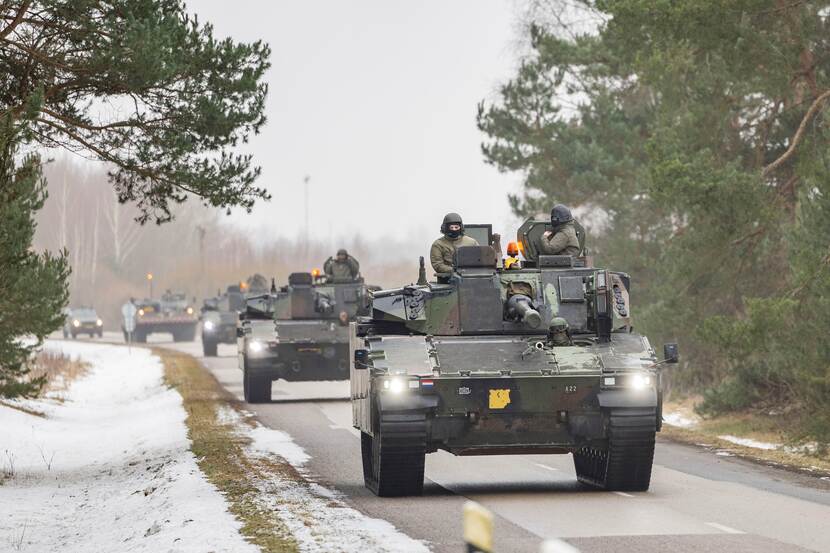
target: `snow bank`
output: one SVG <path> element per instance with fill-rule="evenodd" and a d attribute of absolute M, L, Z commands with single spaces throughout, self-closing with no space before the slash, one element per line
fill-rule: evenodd
<path fill-rule="evenodd" d="M 402 533 L 387 521 L 369 517 L 348 506 L 340 493 L 315 483 L 303 466 L 310 458 L 288 433 L 264 427 L 258 423 L 253 427 L 243 422 L 238 413 L 235 420 L 237 431 L 249 437 L 251 441 L 247 453 L 253 457 L 277 456 L 288 462 L 303 476 L 303 480 L 295 480 L 278 475 L 260 481 L 257 486 L 260 491 L 260 501 L 270 510 L 275 511 L 297 540 L 300 550 L 304 552 L 325 553 L 336 551 L 342 553 L 386 552 L 405 553 L 420 553 L 429 551 L 426 545 Z M 234 416 L 226 412 L 220 415 L 222 420 L 230 421 Z"/>
<path fill-rule="evenodd" d="M 663 421 L 669 425 L 682 428 L 693 428 L 698 424 L 699 420 L 693 416 L 687 415 L 680 412 L 668 412 L 663 414 Z"/>
<path fill-rule="evenodd" d="M 133 348 L 129 356 L 125 347 L 50 341 L 46 347 L 86 361 L 91 365 L 88 375 L 73 383 L 60 402 L 50 399 L 26 402 L 25 406 L 47 414 L 45 419 L 0 405 L 0 464 L 11 476 L 0 487 L 0 550 L 81 552 L 98 551 L 214 551 L 253 552 L 258 550 L 239 536 L 240 524 L 229 514 L 223 497 L 203 476 L 190 449 L 180 395 L 162 384 L 163 368 L 159 359 L 145 349 Z"/>
<path fill-rule="evenodd" d="M 719 438 L 732 443 L 746 447 L 767 450 L 775 450 L 783 447 L 783 444 L 772 443 L 759 441 L 753 439 L 738 437 L 730 435 L 720 435 Z"/>

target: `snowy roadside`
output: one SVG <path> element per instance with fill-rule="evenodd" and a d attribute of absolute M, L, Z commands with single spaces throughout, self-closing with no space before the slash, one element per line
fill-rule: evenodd
<path fill-rule="evenodd" d="M 256 422 L 245 421 L 242 414 L 226 406 L 220 413 L 219 417 L 235 427 L 235 431 L 247 437 L 251 441 L 246 449 L 248 456 L 268 462 L 275 458 L 289 463 L 302 478 L 298 479 L 286 477 L 285 473 L 273 472 L 269 475 L 259 477 L 257 486 L 262 492 L 260 501 L 276 513 L 293 534 L 301 551 L 325 553 L 335 551 L 346 553 L 374 552 L 417 553 L 430 551 L 425 545 L 403 534 L 387 521 L 371 518 L 348 506 L 341 494 L 317 484 L 304 468 L 309 456 L 284 432 L 267 428 Z"/>
<path fill-rule="evenodd" d="M 133 348 L 129 355 L 125 347 L 52 341 L 45 348 L 85 360 L 90 366 L 88 373 L 59 395 L 53 394 L 43 399 L 18 402 L 20 406 L 45 414 L 44 418 L 0 404 L 0 458 L 5 478 L 0 488 L 0 551 L 205 551 L 252 552 L 258 550 L 239 535 L 240 523 L 229 513 L 224 498 L 203 475 L 190 448 L 181 396 L 163 384 L 163 365 L 148 349 Z"/>
<path fill-rule="evenodd" d="M 668 403 L 664 405 L 663 432 L 669 438 L 713 450 L 717 455 L 727 457 L 736 455 L 818 476 L 823 480 L 830 480 L 830 458 L 822 454 L 818 444 L 814 442 L 810 443 L 788 444 L 783 441 L 773 441 L 768 438 L 770 432 L 760 433 L 750 424 L 743 420 L 736 424 L 727 417 L 712 419 L 702 419 L 687 403 L 681 404 Z M 724 432 L 724 427 L 732 429 Z"/>
<path fill-rule="evenodd" d="M 194 440 L 193 447 L 200 457 L 199 463 L 209 478 L 224 492 L 233 512 L 238 513 L 245 523 L 242 532 L 266 551 L 296 551 L 314 553 L 366 553 L 371 552 L 418 553 L 430 551 L 426 545 L 403 534 L 387 521 L 370 517 L 349 506 L 346 498 L 336 491 L 319 484 L 305 467 L 310 457 L 287 433 L 262 426 L 248 413 L 237 410 L 237 404 L 200 363 L 191 356 L 170 350 L 160 350 L 168 381 L 182 393 L 185 406 L 191 414 L 187 422 Z M 224 447 L 214 447 L 219 440 Z"/>

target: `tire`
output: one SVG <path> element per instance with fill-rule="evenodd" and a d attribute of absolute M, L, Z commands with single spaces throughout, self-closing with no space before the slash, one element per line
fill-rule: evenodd
<path fill-rule="evenodd" d="M 606 448 L 586 447 L 574 453 L 574 464 L 578 480 L 583 483 L 610 491 L 645 491 L 649 489 L 653 460 L 656 430 L 656 412 L 654 408 L 632 409 L 611 409 L 608 414 L 608 444 Z"/>
<path fill-rule="evenodd" d="M 218 346 L 217 342 L 209 340 L 205 340 L 204 337 L 202 341 L 203 349 L 203 353 L 204 357 L 216 357 L 217 355 Z"/>
<path fill-rule="evenodd" d="M 63 329 L 63 338 L 66 339 L 69 337 L 69 334 L 65 327 Z"/>
<path fill-rule="evenodd" d="M 137 330 L 133 332 L 133 341 L 136 343 L 146 343 L 147 341 L 147 335 L 145 332 Z"/>
<path fill-rule="evenodd" d="M 71 334 L 73 340 L 76 340 L 77 338 L 77 333 L 73 332 Z"/>
<path fill-rule="evenodd" d="M 243 370 L 243 392 L 245 401 L 251 404 L 266 403 L 271 401 L 271 379 L 267 377 L 257 376 L 252 376 L 246 366 Z"/>
<path fill-rule="evenodd" d="M 426 417 L 424 413 L 414 412 L 396 412 L 398 413 L 375 414 L 375 436 L 361 432 L 361 448 L 363 465 L 364 483 L 369 490 L 381 497 L 410 496 L 423 495 L 424 467 L 426 452 Z"/>
<path fill-rule="evenodd" d="M 99 331 L 97 334 L 98 338 L 103 338 L 103 331 Z"/>

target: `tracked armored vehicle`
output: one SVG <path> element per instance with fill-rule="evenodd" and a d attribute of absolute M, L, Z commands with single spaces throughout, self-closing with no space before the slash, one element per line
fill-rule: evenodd
<path fill-rule="evenodd" d="M 205 300 L 201 313 L 203 353 L 205 357 L 216 356 L 219 343 L 234 344 L 237 340 L 237 326 L 239 313 L 246 310 L 246 298 L 265 295 L 269 292 L 268 282 L 263 275 L 257 273 L 251 276 L 244 282 L 228 286 L 225 293 Z"/>
<path fill-rule="evenodd" d="M 133 340 L 140 343 L 146 342 L 149 335 L 156 333 L 167 333 L 171 334 L 175 342 L 188 341 L 194 341 L 198 324 L 198 318 L 185 293 L 168 291 L 159 299 L 145 299 L 135 304 L 138 308 L 135 321 L 135 329 L 133 333 Z M 127 341 L 127 333 L 122 324 L 122 330 Z"/>
<path fill-rule="evenodd" d="M 331 280 L 308 273 L 294 273 L 289 276 L 289 284 L 264 295 L 249 297 L 246 309 L 240 316 L 238 331 L 238 346 L 239 366 L 243 373 L 245 400 L 252 403 L 271 401 L 271 382 L 280 378 L 290 381 L 331 380 L 344 380 L 349 378 L 348 324 L 357 316 L 368 314 L 368 292 L 362 278 L 339 280 Z"/>
<path fill-rule="evenodd" d="M 217 356 L 218 343 L 232 344 L 236 342 L 236 330 L 238 314 L 245 306 L 245 299 L 242 286 L 238 284 L 227 287 L 225 293 L 220 294 L 213 298 L 206 299 L 201 310 L 201 334 L 203 349 L 204 357 Z"/>
<path fill-rule="evenodd" d="M 661 427 L 661 362 L 677 362 L 676 344 L 664 346 L 664 360 L 659 360 L 646 337 L 633 332 L 630 301 L 631 279 L 626 273 L 592 267 L 585 257 L 539 255 L 539 241 L 550 223 L 530 220 L 518 230 L 518 239 L 525 258 L 522 268 L 500 269 L 492 247 L 462 247 L 456 253 L 454 271 L 439 283 L 427 283 L 423 266 L 418 284 L 373 293 L 372 314 L 350 325 L 352 424 L 360 430 L 364 479 L 367 487 L 380 496 L 415 495 L 422 493 L 425 455 L 440 449 L 459 455 L 572 453 L 578 480 L 607 490 L 645 490 L 649 488 L 656 431 Z"/>

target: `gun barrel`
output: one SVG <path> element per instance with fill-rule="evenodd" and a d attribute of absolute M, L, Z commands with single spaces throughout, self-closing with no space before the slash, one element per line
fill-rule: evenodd
<path fill-rule="evenodd" d="M 507 303 L 508 313 L 513 318 L 533 329 L 539 328 L 542 322 L 542 318 L 539 312 L 533 308 L 531 299 L 527 296 L 522 294 L 515 294 L 509 298 Z"/>

